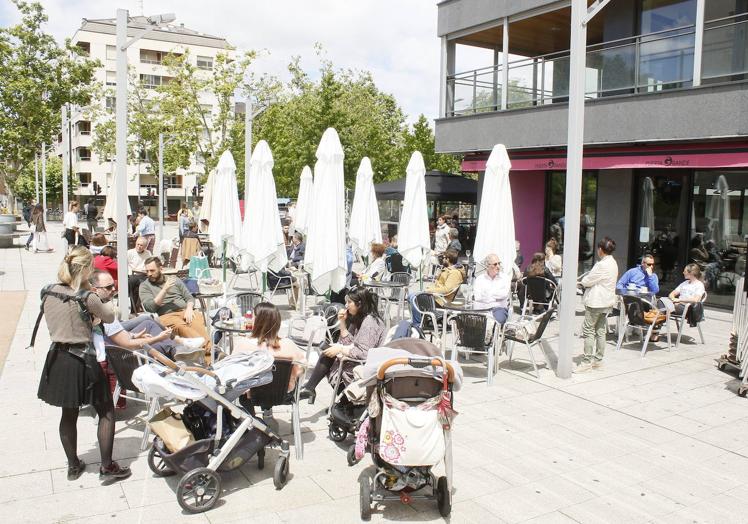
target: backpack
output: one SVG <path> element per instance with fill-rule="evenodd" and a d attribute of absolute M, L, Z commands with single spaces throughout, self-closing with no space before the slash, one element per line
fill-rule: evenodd
<path fill-rule="evenodd" d="M 57 298 L 63 302 L 66 303 L 72 300 L 77 303 L 81 317 L 93 328 L 93 319 L 87 307 L 87 301 L 92 292 L 88 290 L 79 290 L 76 294 L 70 295 L 51 290 L 55 285 L 63 285 L 56 283 L 45 286 L 40 293 L 41 302 L 40 307 L 40 311 L 36 320 L 30 343 L 28 347 L 30 348 L 34 346 L 37 334 L 44 312 L 44 306 L 46 299 L 50 296 Z"/>

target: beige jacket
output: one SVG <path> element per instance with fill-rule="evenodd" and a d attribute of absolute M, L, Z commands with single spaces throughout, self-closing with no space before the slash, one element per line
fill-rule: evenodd
<path fill-rule="evenodd" d="M 604 308 L 613 307 L 616 301 L 615 288 L 618 276 L 618 267 L 614 258 L 610 255 L 606 255 L 596 263 L 588 274 L 582 279 L 581 284 L 586 288 L 584 296 L 584 306 L 592 308 Z"/>

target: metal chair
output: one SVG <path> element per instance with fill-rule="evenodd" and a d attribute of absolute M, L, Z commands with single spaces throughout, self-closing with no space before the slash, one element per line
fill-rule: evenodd
<path fill-rule="evenodd" d="M 293 289 L 293 282 L 294 278 L 290 275 L 283 275 L 272 270 L 268 268 L 267 274 L 275 279 L 276 279 L 276 283 L 269 295 L 268 300 L 272 300 L 272 298 L 279 290 L 284 291 L 288 294 L 288 291 Z"/>
<path fill-rule="evenodd" d="M 249 289 L 255 290 L 260 288 L 258 274 L 258 270 L 253 264 L 245 264 L 244 257 L 246 255 L 238 254 L 229 259 L 230 266 L 233 272 L 233 275 L 229 284 L 228 289 L 238 289 L 233 287 L 240 277 L 247 277 L 250 287 Z M 252 282 L 254 278 L 254 286 Z M 247 265 L 246 269 L 243 268 Z"/>
<path fill-rule="evenodd" d="M 416 310 L 421 316 L 421 320 L 419 326 L 424 333 L 429 335 L 431 343 L 435 334 L 439 335 L 439 324 L 435 298 L 432 293 L 420 292 L 414 296 L 413 305 Z"/>
<path fill-rule="evenodd" d="M 507 321 L 503 327 L 501 334 L 501 345 L 506 341 L 511 342 L 508 352 L 509 361 L 512 360 L 514 345 L 515 342 L 524 343 L 528 350 L 533 367 L 535 372 L 536 378 L 540 378 L 535 358 L 533 352 L 533 346 L 540 344 L 543 334 L 556 310 L 556 306 L 551 306 L 548 310 L 539 315 L 527 317 L 521 317 L 515 321 Z"/>
<path fill-rule="evenodd" d="M 528 315 L 540 314 L 553 306 L 557 305 L 557 284 L 546 278 L 538 276 L 534 277 L 527 276 L 521 279 L 518 284 L 518 294 L 520 298 L 521 308 L 521 312 L 523 316 Z"/>
<path fill-rule="evenodd" d="M 489 321 L 487 315 L 472 313 L 460 313 L 448 319 L 454 336 L 451 360 L 459 361 L 459 353 L 487 355 L 487 386 L 492 384 L 495 366 L 495 336 L 488 331 Z"/>
<path fill-rule="evenodd" d="M 680 341 L 685 325 L 689 323 L 687 316 L 693 305 L 689 303 L 682 303 L 684 307 L 681 315 L 675 314 L 676 306 L 669 298 L 662 297 L 660 300 L 665 307 L 666 315 L 666 321 L 669 329 L 670 320 L 674 321 L 678 330 L 678 334 L 676 339 L 675 348 L 678 349 Z M 701 322 L 703 319 L 696 323 L 702 346 L 705 344 L 705 339 L 701 327 Z M 707 298 L 707 293 L 705 292 L 700 301 L 702 307 Z M 670 337 L 668 328 L 668 342 Z"/>
<path fill-rule="evenodd" d="M 145 421 L 145 427 L 140 450 L 145 450 L 148 444 L 150 432 L 148 422 L 155 414 L 159 407 L 158 398 L 145 396 L 142 398 L 122 393 L 123 390 L 141 393 L 139 389 L 132 383 L 132 373 L 139 367 L 146 363 L 146 357 L 139 353 L 116 346 L 108 345 L 105 349 L 107 360 L 117 378 L 117 382 L 113 394 L 113 404 L 116 405 L 120 397 L 133 401 L 144 403 L 148 405 L 148 412 Z"/>
<path fill-rule="evenodd" d="M 234 295 L 230 298 L 235 300 L 239 308 L 239 313 L 242 317 L 248 312 L 253 310 L 257 304 L 263 301 L 263 297 L 260 293 L 252 292 L 243 292 Z"/>
<path fill-rule="evenodd" d="M 645 356 L 652 333 L 657 325 L 661 325 L 664 323 L 648 323 L 644 321 L 644 314 L 648 311 L 657 309 L 652 303 L 640 297 L 630 296 L 623 296 L 622 301 L 624 314 L 617 341 L 616 350 L 619 350 L 629 329 L 633 329 L 638 330 L 643 339 L 643 345 L 641 351 L 641 357 Z M 665 323 L 668 327 L 668 352 L 671 348 L 669 326 L 666 320 Z"/>

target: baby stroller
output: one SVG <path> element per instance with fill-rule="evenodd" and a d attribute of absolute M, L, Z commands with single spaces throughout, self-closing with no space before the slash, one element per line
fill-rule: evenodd
<path fill-rule="evenodd" d="M 362 382 L 371 392 L 367 418 L 362 423 L 357 436 L 354 458 L 358 459 L 369 450 L 377 471 L 360 479 L 360 515 L 363 520 L 370 519 L 372 503 L 395 499 L 408 504 L 414 499 L 436 500 L 441 516 L 448 517 L 451 511 L 452 473 L 451 422 L 455 415 L 452 393 L 461 380 L 459 366 L 448 363 L 439 357 L 417 356 L 390 358 L 379 365 L 375 376 Z M 444 460 L 445 474 L 437 479 L 431 469 Z"/>
<path fill-rule="evenodd" d="M 264 468 L 265 446 L 280 448 L 280 454 L 275 466 L 273 480 L 277 490 L 285 485 L 289 470 L 289 445 L 265 425 L 262 420 L 255 418 L 233 402 L 251 389 L 272 382 L 273 355 L 264 351 L 232 355 L 216 363 L 210 368 L 190 367 L 176 363 L 155 350 L 150 349 L 151 363 L 140 367 L 133 373 L 133 383 L 146 394 L 186 404 L 180 417 L 174 414 L 169 422 L 178 426 L 182 422 L 188 437 L 180 449 L 169 449 L 158 435 L 155 439 L 148 458 L 149 466 L 156 476 L 182 475 L 177 488 L 177 501 L 185 511 L 195 513 L 210 510 L 221 496 L 221 479 L 218 472 L 236 469 L 257 455 L 259 469 Z M 154 427 L 154 433 L 159 434 L 158 428 Z"/>

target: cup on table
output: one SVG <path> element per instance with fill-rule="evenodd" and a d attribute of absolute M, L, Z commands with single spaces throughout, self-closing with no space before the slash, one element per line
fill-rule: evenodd
<path fill-rule="evenodd" d="M 636 284 L 632 283 L 630 283 L 627 285 L 627 289 L 633 291 L 635 291 L 637 288 Z"/>

